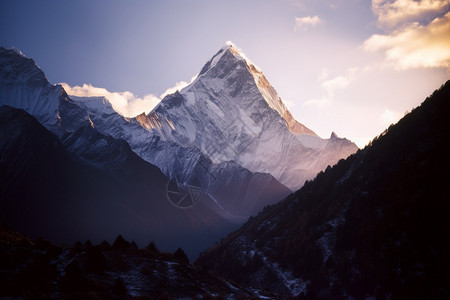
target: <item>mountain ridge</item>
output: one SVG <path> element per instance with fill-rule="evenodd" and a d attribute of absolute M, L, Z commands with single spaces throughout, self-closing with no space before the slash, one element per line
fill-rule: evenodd
<path fill-rule="evenodd" d="M 80 124 L 89 124 L 89 117 L 87 113 L 78 107 L 68 96 L 66 92 L 61 85 L 51 85 L 48 81 L 44 73 L 31 58 L 28 58 L 18 52 L 0 47 L 0 105 L 7 105 L 18 108 L 22 108 L 37 118 L 41 124 L 60 137 L 66 132 L 76 130 Z"/>
<path fill-rule="evenodd" d="M 313 131 L 297 121 L 294 118 L 281 99 L 274 88 L 272 87 L 259 67 L 254 64 L 233 45 L 232 44 L 224 47 L 215 54 L 204 66 L 195 80 L 191 84 L 180 91 L 182 93 L 189 90 L 189 86 L 193 85 L 198 78 L 206 74 L 211 69 L 226 55 L 233 55 L 238 60 L 244 62 L 246 68 L 252 76 L 257 87 L 267 104 L 285 120 L 292 133 L 299 134 L 308 134 L 316 136 L 318 135 Z"/>
<path fill-rule="evenodd" d="M 253 77 L 258 88 L 266 101 L 272 109 L 276 110 L 285 121 L 286 121 L 291 132 L 295 134 L 306 134 L 316 136 L 318 135 L 316 133 L 299 122 L 293 117 L 291 113 L 285 105 L 276 91 L 266 78 L 261 69 L 254 64 L 244 56 L 244 60 L 249 70 Z M 229 49 L 233 53 L 236 55 L 243 56 L 232 44 Z"/>
<path fill-rule="evenodd" d="M 60 139 L 44 127 L 32 116 L 23 110 L 1 105 L 0 110 L 0 208 L 0 221 L 34 238 L 42 236 L 56 243 L 72 243 L 80 239 L 100 242 L 105 239 L 110 240 L 119 234 L 125 234 L 142 246 L 151 237 L 162 249 L 171 251 L 181 246 L 192 259 L 198 254 L 200 250 L 230 230 L 235 227 L 202 203 L 188 210 L 173 207 L 167 195 L 167 186 L 169 179 L 156 167 L 143 160 L 133 152 L 127 142 L 103 135 L 90 126 L 83 127 L 72 133 L 68 133 Z"/>

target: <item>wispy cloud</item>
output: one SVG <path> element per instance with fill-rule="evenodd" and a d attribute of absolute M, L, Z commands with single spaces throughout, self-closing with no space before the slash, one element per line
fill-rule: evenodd
<path fill-rule="evenodd" d="M 299 29 L 306 30 L 310 27 L 313 27 L 323 23 L 323 22 L 316 14 L 316 16 L 296 17 L 295 18 L 295 30 Z"/>
<path fill-rule="evenodd" d="M 402 116 L 402 114 L 393 111 L 386 108 L 380 117 L 380 119 L 381 123 L 385 126 L 388 126 L 399 121 Z"/>
<path fill-rule="evenodd" d="M 81 86 L 71 86 L 66 83 L 61 83 L 61 84 L 68 94 L 80 97 L 104 97 L 108 99 L 116 111 L 126 117 L 135 117 L 143 112 L 148 113 L 160 102 L 159 98 L 151 94 L 149 94 L 141 98 L 128 91 L 122 92 L 111 92 L 103 88 L 95 87 L 89 84 L 84 84 Z"/>
<path fill-rule="evenodd" d="M 372 0 L 372 9 L 378 19 L 378 24 L 383 27 L 393 27 L 405 22 L 413 22 L 420 19 L 433 18 L 437 17 L 439 13 L 444 13 L 450 9 L 450 1 L 446 0 Z"/>
<path fill-rule="evenodd" d="M 355 143 L 360 149 L 363 149 L 367 144 L 368 146 L 369 142 L 374 138 L 370 137 L 348 137 L 351 141 Z"/>
<path fill-rule="evenodd" d="M 190 84 L 197 78 L 198 74 L 194 76 L 193 76 L 189 82 L 184 81 L 180 81 L 175 84 L 176 85 L 172 87 L 167 89 L 165 92 L 160 95 L 160 99 L 162 99 L 167 95 L 174 93 L 177 91 L 181 91 L 182 89 Z"/>
<path fill-rule="evenodd" d="M 299 9 L 303 9 L 302 10 L 306 8 L 305 4 L 298 0 L 290 0 L 288 1 L 292 3 L 290 4 Z"/>
<path fill-rule="evenodd" d="M 345 75 L 339 75 L 331 79 L 326 79 L 328 75 L 328 71 L 326 71 L 326 76 L 324 77 L 322 76 L 324 80 L 322 81 L 321 86 L 326 90 L 328 94 L 331 99 L 333 97 L 336 90 L 345 88 L 346 87 L 352 82 L 355 76 L 355 74 L 357 70 L 356 68 L 350 68 L 347 73 L 349 74 Z"/>
<path fill-rule="evenodd" d="M 308 106 L 314 106 L 319 109 L 325 109 L 331 106 L 335 93 L 337 90 L 346 88 L 353 80 L 357 71 L 357 68 L 351 68 L 347 71 L 347 75 L 339 75 L 333 78 L 328 79 L 329 75 L 328 69 L 324 68 L 318 77 L 318 80 L 325 91 L 326 95 L 320 98 L 316 98 L 310 99 L 304 102 L 303 105 Z"/>
<path fill-rule="evenodd" d="M 363 48 L 368 51 L 375 51 L 384 50 L 387 62 L 391 64 L 398 69 L 403 69 L 427 67 L 450 67 L 450 11 L 443 16 L 436 18 L 427 25 L 421 25 L 417 22 L 410 24 L 385 35 L 381 35 L 377 34 L 373 35 L 363 43 Z"/>
<path fill-rule="evenodd" d="M 321 72 L 318 76 L 317 80 L 320 82 L 321 81 L 323 81 L 328 78 L 329 74 L 328 70 L 327 68 L 323 68 Z"/>
<path fill-rule="evenodd" d="M 322 87 L 324 87 L 328 93 L 329 95 L 333 95 L 335 90 L 344 88 L 348 86 L 350 84 L 351 80 L 350 76 L 344 76 L 340 75 L 332 79 L 326 80 L 322 83 Z"/>
<path fill-rule="evenodd" d="M 328 97 L 324 97 L 320 98 L 317 98 L 309 99 L 303 103 L 303 105 L 308 106 L 313 106 L 320 110 L 323 109 L 328 108 L 331 104 L 332 102 L 330 98 Z"/>

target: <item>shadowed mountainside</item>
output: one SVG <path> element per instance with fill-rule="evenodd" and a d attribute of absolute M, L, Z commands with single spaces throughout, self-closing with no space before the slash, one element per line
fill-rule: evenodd
<path fill-rule="evenodd" d="M 182 298 L 213 299 L 224 296 L 228 299 L 257 299 L 255 292 L 217 277 L 198 267 L 189 264 L 186 254 L 179 248 L 174 253 L 160 252 L 152 241 L 146 247 L 139 249 L 134 242 L 128 242 L 120 234 L 112 244 L 105 242 L 94 246 L 89 240 L 83 244 L 79 241 L 70 247 L 56 246 L 43 239 L 33 240 L 0 224 L 0 297 L 35 299 L 178 299 Z"/>
<path fill-rule="evenodd" d="M 234 227 L 206 206 L 202 202 L 190 209 L 178 209 L 169 202 L 166 189 L 169 181 L 158 168 L 146 162 L 136 155 L 125 141 L 102 135 L 90 127 L 85 127 L 61 137 L 62 142 L 25 111 L 6 106 L 2 106 L 0 112 L 0 221 L 34 238 L 41 236 L 54 242 L 70 244 L 77 240 L 91 240 L 95 243 L 105 239 L 110 241 L 119 234 L 123 234 L 134 240 L 140 245 L 147 243 L 149 239 L 155 240 L 162 249 L 171 251 L 181 246 L 192 259 L 203 249 L 209 246 Z"/>
<path fill-rule="evenodd" d="M 306 183 L 301 189 L 278 204 L 268 207 L 214 247 L 202 254 L 196 263 L 209 269 L 214 273 L 247 285 L 271 290 L 289 297 L 306 295 L 308 299 L 338 299 L 375 297 L 379 299 L 447 299 L 450 295 L 450 239 L 448 233 L 450 229 L 448 186 L 450 159 L 448 154 L 450 103 L 450 80 L 417 108 L 373 140 L 369 146 L 346 159 L 318 174 L 314 180 Z"/>

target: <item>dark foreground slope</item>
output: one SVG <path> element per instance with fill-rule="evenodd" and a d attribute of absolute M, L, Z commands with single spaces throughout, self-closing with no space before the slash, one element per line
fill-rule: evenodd
<path fill-rule="evenodd" d="M 146 162 L 136 155 L 125 141 L 102 135 L 90 127 L 84 127 L 59 139 L 45 128 L 33 117 L 21 109 L 4 106 L 0 108 L 0 221 L 34 238 L 41 236 L 57 243 L 72 243 L 77 240 L 91 240 L 97 243 L 105 239 L 111 241 L 119 234 L 125 235 L 142 246 L 152 239 L 165 251 L 172 251 L 181 246 L 192 259 L 202 250 L 208 247 L 233 228 L 228 222 L 201 203 L 190 209 L 180 209 L 171 204 L 167 197 L 168 180 L 158 168 Z"/>
<path fill-rule="evenodd" d="M 276 205 L 269 207 L 214 247 L 201 255 L 196 263 L 210 269 L 215 273 L 252 286 L 263 287 L 287 295 L 301 296 L 305 295 L 309 298 L 337 299 L 353 297 L 357 299 L 372 297 L 379 299 L 448 299 L 450 295 L 450 205 L 448 187 L 450 160 L 448 153 L 450 104 L 450 80 L 417 108 L 374 140 L 369 146 L 323 172 L 297 192 Z"/>
<path fill-rule="evenodd" d="M 79 242 L 71 247 L 56 246 L 44 240 L 32 240 L 1 225 L 0 226 L 0 298 L 11 299 L 171 299 L 214 299 L 218 298 L 237 299 L 247 299 L 256 298 L 253 292 L 216 277 L 210 273 L 188 263 L 186 255 L 179 249 L 173 253 L 160 252 L 151 242 L 147 247 L 140 249 L 119 235 L 112 245 L 105 242 L 95 246 L 89 241 L 83 244 Z"/>

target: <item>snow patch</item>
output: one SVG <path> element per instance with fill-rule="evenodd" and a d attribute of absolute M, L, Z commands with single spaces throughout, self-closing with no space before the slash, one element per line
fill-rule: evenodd
<path fill-rule="evenodd" d="M 272 271 L 277 277 L 284 286 L 288 289 L 292 296 L 297 297 L 302 293 L 306 293 L 307 287 L 310 281 L 304 281 L 303 279 L 294 277 L 291 271 L 284 270 L 280 267 L 278 263 L 271 262 L 261 251 L 254 250 L 261 258 L 266 267 Z"/>
<path fill-rule="evenodd" d="M 329 231 L 325 232 L 321 238 L 316 241 L 317 245 L 321 248 L 323 256 L 323 262 L 324 264 L 333 253 L 336 242 L 336 234 L 338 226 L 343 224 L 345 221 L 345 213 L 348 209 L 349 203 L 346 203 L 345 205 L 337 215 L 337 217 L 325 223 L 324 226 L 328 226 L 332 228 Z"/>

